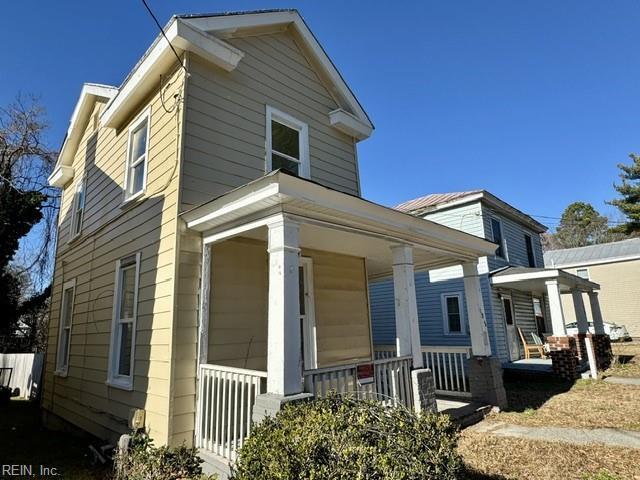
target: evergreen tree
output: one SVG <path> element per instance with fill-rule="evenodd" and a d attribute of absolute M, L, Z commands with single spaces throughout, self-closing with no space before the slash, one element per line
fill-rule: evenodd
<path fill-rule="evenodd" d="M 566 208 L 561 217 L 560 223 L 556 231 L 555 237 L 561 244 L 563 248 L 571 248 L 602 243 L 609 241 L 608 222 L 608 218 L 599 214 L 595 208 L 590 203 L 580 202 L 574 202 Z"/>
<path fill-rule="evenodd" d="M 621 184 L 614 184 L 615 190 L 620 194 L 622 198 L 612 200 L 608 203 L 617 207 L 625 216 L 629 221 L 617 229 L 628 234 L 640 232 L 640 156 L 630 153 L 631 165 L 619 164 Z"/>

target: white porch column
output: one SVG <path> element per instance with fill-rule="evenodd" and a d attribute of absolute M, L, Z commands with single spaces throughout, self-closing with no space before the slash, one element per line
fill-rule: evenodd
<path fill-rule="evenodd" d="M 302 392 L 302 375 L 300 358 L 301 348 L 299 293 L 299 224 L 286 219 L 282 218 L 268 225 L 269 279 L 268 306 L 267 393 L 282 395 L 290 395 Z"/>
<path fill-rule="evenodd" d="M 423 367 L 423 359 L 421 349 L 421 342 L 417 306 L 412 247 L 404 245 L 399 245 L 391 247 L 393 258 L 393 271 L 394 289 L 397 356 L 413 355 L 413 367 L 417 369 Z"/>
<path fill-rule="evenodd" d="M 595 334 L 600 335 L 604 335 L 605 331 L 597 291 L 589 291 L 588 293 L 589 297 Z"/>
<path fill-rule="evenodd" d="M 574 306 L 578 329 L 578 332 L 586 334 L 589 330 L 587 317 L 584 303 L 583 298 L 582 291 L 574 288 L 571 292 Z"/>
<path fill-rule="evenodd" d="M 483 299 L 480 285 L 477 262 L 471 262 L 462 265 L 464 280 L 464 286 L 467 309 L 469 330 L 471 339 L 472 352 L 474 356 L 491 356 L 491 348 L 489 338 Z"/>
<path fill-rule="evenodd" d="M 566 336 L 566 329 L 560 293 L 560 287 L 557 280 L 549 280 L 545 282 L 549 299 L 549 306 L 551 315 L 552 327 L 552 332 L 554 336 Z"/>

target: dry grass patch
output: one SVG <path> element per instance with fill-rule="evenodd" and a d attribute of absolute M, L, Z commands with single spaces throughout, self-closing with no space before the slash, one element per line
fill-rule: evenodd
<path fill-rule="evenodd" d="M 509 403 L 509 407 L 506 411 L 488 416 L 488 420 L 527 426 L 554 426 L 580 428 L 614 428 L 632 430 L 640 430 L 640 386 L 609 384 L 602 381 L 580 380 L 568 389 L 569 385 L 564 383 L 566 392 L 559 388 L 564 384 L 551 381 L 526 381 L 511 382 L 506 384 Z"/>
<path fill-rule="evenodd" d="M 572 480 L 610 479 L 639 480 L 640 476 L 639 450 L 614 447 L 579 445 L 555 442 L 545 442 L 514 438 L 506 438 L 466 431 L 462 433 L 458 449 L 470 471 L 467 478 L 471 480 L 508 479 L 537 479 L 548 478 Z"/>
<path fill-rule="evenodd" d="M 640 378 L 640 342 L 634 342 L 628 343 L 613 343 L 612 348 L 614 356 L 614 361 L 612 365 L 608 370 L 604 372 L 605 376 L 633 377 Z"/>

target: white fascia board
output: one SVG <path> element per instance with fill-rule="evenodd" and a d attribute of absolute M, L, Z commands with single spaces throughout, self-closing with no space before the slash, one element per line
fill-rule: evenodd
<path fill-rule="evenodd" d="M 158 83 L 158 77 L 177 61 L 169 43 L 176 49 L 191 51 L 201 56 L 227 71 L 233 70 L 242 58 L 243 54 L 240 50 L 224 42 L 194 28 L 178 18 L 174 18 L 165 32 L 167 39 L 159 37 L 143 59 L 121 88 L 118 94 L 103 113 L 101 119 L 104 126 L 115 128 L 129 115 L 130 109 L 146 96 Z"/>
<path fill-rule="evenodd" d="M 558 270 L 543 270 L 545 271 L 540 271 L 528 273 L 505 275 L 495 276 L 491 277 L 491 283 L 495 285 L 518 282 L 522 281 L 546 279 L 551 279 L 558 278 L 560 274 Z"/>
<path fill-rule="evenodd" d="M 463 205 L 477 201 L 482 199 L 484 195 L 482 191 L 465 197 L 436 205 L 432 207 L 425 207 L 429 210 L 425 210 L 417 214 L 425 217 L 433 213 L 448 209 L 454 207 Z M 419 212 L 419 209 L 415 210 Z"/>
<path fill-rule="evenodd" d="M 371 125 L 364 122 L 348 112 L 342 109 L 338 109 L 329 113 L 330 122 L 333 127 L 346 134 L 357 139 L 359 141 L 363 140 L 371 136 L 372 130 Z"/>
<path fill-rule="evenodd" d="M 332 84 L 336 86 L 341 95 L 347 103 L 349 108 L 362 123 L 373 131 L 373 126 L 368 116 L 329 57 L 297 11 L 281 11 L 279 12 L 270 12 L 215 16 L 184 19 L 189 23 L 204 31 L 232 31 L 245 28 L 269 27 L 279 25 L 293 24 L 301 37 L 313 58 L 323 70 Z"/>
<path fill-rule="evenodd" d="M 60 188 L 62 188 L 73 178 L 74 174 L 74 168 L 69 166 L 61 165 L 57 165 L 51 174 L 48 178 L 49 185 Z"/>

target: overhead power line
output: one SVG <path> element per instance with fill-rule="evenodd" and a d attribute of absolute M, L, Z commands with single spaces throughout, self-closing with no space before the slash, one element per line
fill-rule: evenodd
<path fill-rule="evenodd" d="M 187 69 L 184 65 L 182 60 L 168 38 L 157 18 L 151 9 L 146 0 L 141 0 L 144 6 L 150 15 L 171 49 L 176 57 L 179 63 L 184 70 L 187 74 L 189 73 Z"/>

